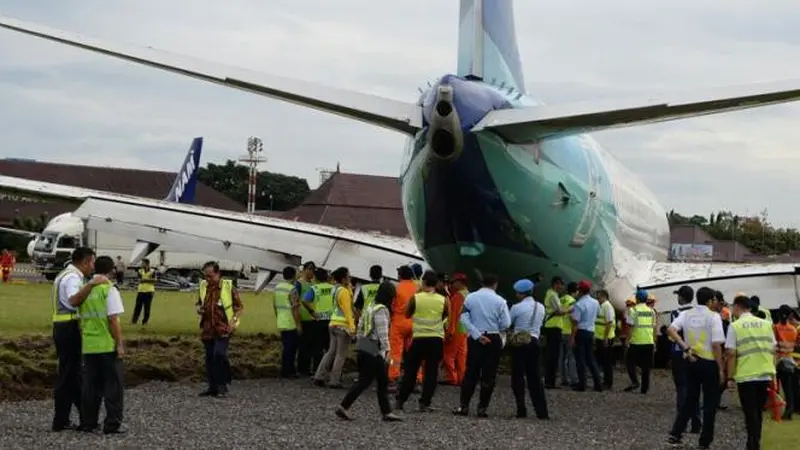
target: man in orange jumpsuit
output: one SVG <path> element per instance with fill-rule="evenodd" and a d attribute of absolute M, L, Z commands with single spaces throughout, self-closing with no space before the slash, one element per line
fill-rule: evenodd
<path fill-rule="evenodd" d="M 444 369 L 444 384 L 460 386 L 466 369 L 467 337 L 466 331 L 460 322 L 460 318 L 464 301 L 468 291 L 466 287 L 467 277 L 462 273 L 454 273 L 451 278 L 451 284 L 449 296 L 449 310 L 447 327 L 445 334 L 443 365 Z"/>
<path fill-rule="evenodd" d="M 12 256 L 9 251 L 4 249 L 0 258 L 0 271 L 2 271 L 2 282 L 9 282 L 11 272 L 12 268 Z"/>
<path fill-rule="evenodd" d="M 391 354 L 390 359 L 389 374 L 390 390 L 396 390 L 396 384 L 400 376 L 400 371 L 404 355 L 411 345 L 413 325 L 412 319 L 406 317 L 405 312 L 410 299 L 418 292 L 418 285 L 415 280 L 412 268 L 408 266 L 400 266 L 398 270 L 399 283 L 396 288 L 396 296 L 392 303 L 389 336 Z M 422 383 L 422 375 L 421 370 L 417 377 L 417 382 Z"/>

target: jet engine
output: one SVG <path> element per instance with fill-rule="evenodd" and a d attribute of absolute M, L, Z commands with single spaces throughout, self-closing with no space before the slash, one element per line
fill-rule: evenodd
<path fill-rule="evenodd" d="M 437 95 L 436 102 L 432 111 L 427 139 L 427 143 L 433 155 L 440 160 L 454 160 L 460 155 L 463 145 L 463 135 L 459 118 L 453 103 L 453 86 L 443 84 L 437 87 Z"/>

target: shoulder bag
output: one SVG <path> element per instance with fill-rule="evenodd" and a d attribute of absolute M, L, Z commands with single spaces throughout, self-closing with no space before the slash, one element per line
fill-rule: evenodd
<path fill-rule="evenodd" d="M 525 346 L 531 343 L 532 337 L 529 331 L 516 331 L 508 338 L 508 346 L 513 347 L 520 347 Z M 532 327 L 535 321 L 536 316 L 538 307 L 534 299 L 534 305 L 533 312 L 531 317 L 529 326 Z"/>

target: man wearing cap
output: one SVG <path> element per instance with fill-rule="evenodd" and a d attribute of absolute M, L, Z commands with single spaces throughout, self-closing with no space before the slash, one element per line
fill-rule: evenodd
<path fill-rule="evenodd" d="M 460 385 L 463 379 L 466 368 L 467 338 L 466 328 L 459 322 L 464 302 L 468 292 L 466 287 L 467 279 L 466 275 L 462 273 L 454 273 L 450 279 L 451 285 L 449 295 L 449 318 L 445 332 L 445 342 L 443 362 L 444 376 L 443 384 Z"/>
<path fill-rule="evenodd" d="M 722 345 L 725 339 L 720 316 L 707 307 L 715 295 L 713 290 L 707 287 L 702 287 L 697 292 L 696 297 L 698 305 L 679 314 L 667 330 L 668 335 L 679 345 L 686 361 L 684 368 L 686 380 L 686 395 L 670 432 L 669 443 L 680 444 L 682 435 L 689 421 L 694 418 L 699 408 L 701 389 L 703 394 L 703 402 L 706 406 L 703 410 L 703 420 L 699 443 L 700 448 L 709 448 L 713 440 L 720 382 L 724 377 L 722 355 Z M 684 332 L 683 337 L 679 335 L 680 330 Z"/>
<path fill-rule="evenodd" d="M 321 356 L 311 363 L 314 355 L 314 342 L 319 334 L 314 327 L 315 323 L 314 316 L 314 306 L 312 301 L 305 301 L 308 292 L 312 290 L 314 282 L 316 266 L 312 261 L 308 261 L 302 265 L 302 272 L 297 282 L 299 286 L 299 310 L 301 325 L 303 332 L 300 336 L 299 341 L 297 357 L 297 370 L 299 375 L 310 377 L 315 371 Z"/>
<path fill-rule="evenodd" d="M 626 320 L 631 327 L 626 358 L 628 374 L 630 379 L 631 385 L 624 389 L 625 392 L 631 392 L 641 387 L 641 393 L 645 394 L 649 391 L 650 383 L 650 378 L 653 362 L 657 321 L 653 310 L 645 304 L 649 299 L 648 291 L 639 289 L 636 293 L 635 298 L 638 304 L 629 310 Z M 636 368 L 641 368 L 642 376 L 642 382 L 640 386 L 637 376 Z"/>
<path fill-rule="evenodd" d="M 670 339 L 674 342 L 671 348 L 671 369 L 676 391 L 676 410 L 679 414 L 686 401 L 688 385 L 687 374 L 687 367 L 688 361 L 685 357 L 685 352 L 679 343 L 670 334 Z M 694 290 L 689 286 L 684 285 L 677 290 L 673 292 L 677 297 L 679 308 L 670 313 L 670 324 L 674 323 L 681 313 L 693 309 Z M 691 433 L 699 433 L 701 428 L 701 423 L 698 405 L 691 415 Z M 679 338 L 684 339 L 684 335 L 682 329 L 676 329 Z"/>
<path fill-rule="evenodd" d="M 482 284 L 482 288 L 467 295 L 460 319 L 469 334 L 466 373 L 461 387 L 460 406 L 453 411 L 454 414 L 464 416 L 468 415 L 470 401 L 480 379 L 481 390 L 477 413 L 478 417 L 488 417 L 486 412 L 495 386 L 496 375 L 502 352 L 503 344 L 502 333 L 510 327 L 510 316 L 506 301 L 495 292 L 498 284 L 498 278 L 494 275 L 484 275 Z"/>
<path fill-rule="evenodd" d="M 570 339 L 570 344 L 574 349 L 577 369 L 578 381 L 573 390 L 582 392 L 586 390 L 586 369 L 588 364 L 592 377 L 595 391 L 602 392 L 602 382 L 593 351 L 595 322 L 600 308 L 599 302 L 590 295 L 592 285 L 590 281 L 585 280 L 578 282 L 578 299 L 575 303 L 571 314 L 572 328 Z"/>
<path fill-rule="evenodd" d="M 512 380 L 512 388 L 516 402 L 518 418 L 523 418 L 527 416 L 525 397 L 526 380 L 529 393 L 537 418 L 541 420 L 549 419 L 546 400 L 539 363 L 539 339 L 541 327 L 545 314 L 544 306 L 532 299 L 534 283 L 527 279 L 523 279 L 516 282 L 513 286 L 518 302 L 512 306 L 510 311 L 511 327 L 515 333 L 525 332 L 531 335 L 530 343 L 511 348 Z"/>

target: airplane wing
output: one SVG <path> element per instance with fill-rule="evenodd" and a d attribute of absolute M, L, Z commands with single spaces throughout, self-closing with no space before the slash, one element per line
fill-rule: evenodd
<path fill-rule="evenodd" d="M 678 307 L 674 291 L 683 285 L 691 286 L 696 292 L 698 288 L 705 286 L 721 291 L 729 303 L 739 291 L 749 295 L 758 295 L 762 305 L 770 309 L 776 309 L 781 305 L 800 306 L 800 265 L 785 263 L 701 263 L 653 262 L 650 271 L 650 279 L 639 286 L 654 294 L 658 300 L 658 311 L 671 311 Z"/>
<path fill-rule="evenodd" d="M 40 234 L 39 233 L 28 231 L 10 228 L 4 227 L 0 227 L 0 232 L 2 232 L 23 235 L 23 236 L 34 237 Z"/>
<path fill-rule="evenodd" d="M 492 130 L 511 142 L 520 143 L 534 140 L 636 125 L 653 123 L 740 110 L 800 100 L 800 80 L 760 83 L 743 86 L 707 89 L 702 91 L 675 94 L 661 98 L 645 98 L 596 102 L 584 102 L 498 110 L 492 111 L 473 127 L 472 131 Z"/>
<path fill-rule="evenodd" d="M 0 27 L 113 57 L 253 93 L 316 109 L 413 135 L 421 126 L 422 115 L 420 107 L 415 103 L 408 103 L 341 89 L 328 87 L 308 82 L 275 76 L 238 68 L 234 68 L 157 50 L 149 47 L 104 42 L 98 39 L 0 16 Z"/>

